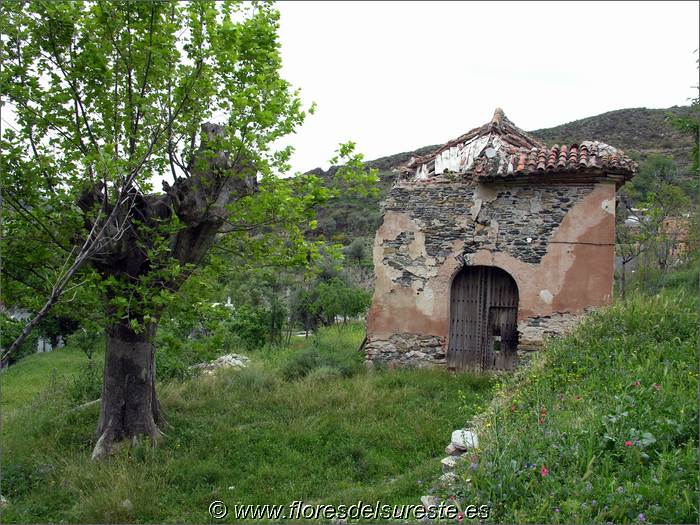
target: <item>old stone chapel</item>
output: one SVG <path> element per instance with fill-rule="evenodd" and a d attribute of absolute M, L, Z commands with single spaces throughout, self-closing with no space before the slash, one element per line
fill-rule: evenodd
<path fill-rule="evenodd" d="M 620 150 L 598 141 L 549 147 L 512 124 L 498 108 L 490 122 L 444 145 L 434 153 L 411 160 L 401 171 L 383 204 L 383 222 L 376 234 L 373 252 L 376 282 L 364 349 L 368 361 L 400 366 L 442 365 L 455 370 L 512 369 L 520 352 L 537 348 L 546 334 L 560 334 L 569 328 L 587 309 L 611 303 L 613 280 L 616 190 L 634 175 L 637 165 Z"/>

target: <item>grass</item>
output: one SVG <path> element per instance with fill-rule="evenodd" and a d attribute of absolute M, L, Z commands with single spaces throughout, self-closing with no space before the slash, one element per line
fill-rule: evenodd
<path fill-rule="evenodd" d="M 697 272 L 686 272 L 669 280 L 672 285 L 653 296 L 638 294 L 621 303 L 592 315 L 571 337 L 550 341 L 545 351 L 538 354 L 530 367 L 504 379 L 490 407 L 474 421 L 482 446 L 460 473 L 461 481 L 441 496 L 453 496 L 466 502 L 488 503 L 493 507 L 489 521 L 519 523 L 644 523 L 698 523 L 698 321 Z"/>
<path fill-rule="evenodd" d="M 211 522 L 207 507 L 212 500 L 249 504 L 304 502 L 351 505 L 359 500 L 391 504 L 416 503 L 440 470 L 439 461 L 450 432 L 460 426 L 490 399 L 490 378 L 451 374 L 442 370 L 365 370 L 356 351 L 362 336 L 361 326 L 322 330 L 312 339 L 297 338 L 290 349 L 265 349 L 249 354 L 254 362 L 247 370 L 160 384 L 160 395 L 172 428 L 166 429 L 168 439 L 156 449 L 141 445 L 119 450 L 115 456 L 95 465 L 89 459 L 98 412 L 96 405 L 76 412 L 60 381 L 45 383 L 38 402 L 24 404 L 7 418 L 3 431 L 3 493 L 11 503 L 3 512 L 3 522 Z M 297 364 L 298 355 L 316 355 L 303 366 Z M 305 371 L 300 374 L 284 373 L 292 368 Z M 464 411 L 464 398 L 469 399 L 471 408 Z"/>
<path fill-rule="evenodd" d="M 78 374 L 81 366 L 88 362 L 84 352 L 77 348 L 69 346 L 53 352 L 33 354 L 22 359 L 10 367 L 0 371 L 0 412 L 4 418 L 10 417 L 20 408 L 32 402 L 42 392 L 48 389 L 52 382 L 65 382 Z"/>

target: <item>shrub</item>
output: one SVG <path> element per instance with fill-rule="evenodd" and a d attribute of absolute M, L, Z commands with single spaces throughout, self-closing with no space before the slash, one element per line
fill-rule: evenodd
<path fill-rule="evenodd" d="M 91 359 L 88 362 L 81 366 L 76 375 L 67 382 L 65 391 L 67 399 L 74 404 L 82 404 L 100 398 L 102 390 L 103 376 L 101 366 Z"/>
<path fill-rule="evenodd" d="M 285 364 L 282 369 L 282 374 L 285 380 L 293 380 L 303 378 L 312 370 L 320 366 L 321 364 L 321 357 L 317 349 L 313 348 L 305 349 L 294 354 L 292 356 Z"/>
<path fill-rule="evenodd" d="M 324 365 L 311 370 L 304 379 L 310 382 L 318 382 L 320 383 L 339 378 L 342 375 L 340 370 L 330 366 Z"/>
<path fill-rule="evenodd" d="M 283 377 L 287 380 L 292 380 L 304 377 L 316 368 L 324 367 L 336 370 L 338 374 L 344 377 L 350 377 L 364 371 L 363 356 L 358 350 L 356 341 L 358 334 L 363 328 L 358 325 L 350 325 L 340 331 L 330 327 L 319 329 L 308 342 L 307 347 L 293 354 L 283 366 Z"/>
<path fill-rule="evenodd" d="M 272 325 L 272 313 L 271 309 L 264 307 L 251 307 L 243 305 L 238 307 L 232 320 L 226 323 L 226 329 L 230 334 L 234 335 L 246 349 L 252 349 L 260 347 L 265 344 Z"/>
<path fill-rule="evenodd" d="M 259 366 L 249 365 L 249 366 L 231 375 L 230 381 L 238 385 L 243 389 L 249 391 L 260 392 L 272 390 L 277 386 L 278 382 L 277 376 L 273 372 Z"/>

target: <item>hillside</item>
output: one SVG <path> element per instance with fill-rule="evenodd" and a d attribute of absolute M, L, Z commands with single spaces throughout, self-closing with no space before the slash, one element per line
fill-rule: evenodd
<path fill-rule="evenodd" d="M 571 143 L 585 139 L 599 140 L 624 150 L 638 160 L 644 160 L 649 154 L 663 154 L 673 158 L 682 172 L 690 167 L 690 153 L 693 143 L 692 137 L 681 133 L 671 125 L 669 114 L 678 117 L 691 115 L 692 110 L 690 106 L 676 106 L 666 109 L 631 108 L 613 111 L 550 128 L 530 132 L 549 145 L 556 143 Z"/>
<path fill-rule="evenodd" d="M 692 114 L 691 106 L 675 106 L 664 109 L 631 108 L 613 111 L 575 121 L 550 128 L 536 130 L 529 132 L 549 145 L 576 142 L 586 139 L 598 140 L 622 149 L 633 158 L 642 162 L 651 154 L 669 155 L 676 163 L 681 174 L 686 175 L 690 166 L 690 154 L 693 144 L 692 137 L 684 135 L 673 127 L 670 116 L 688 116 Z M 422 155 L 437 149 L 438 144 L 382 157 L 366 162 L 367 166 L 378 169 L 380 179 L 380 192 L 377 198 L 341 198 L 322 209 L 319 214 L 319 235 L 342 242 L 348 241 L 357 236 L 372 236 L 379 224 L 380 217 L 379 204 L 393 182 L 395 175 L 392 169 L 408 161 L 412 156 Z M 316 168 L 310 172 L 323 177 L 331 177 L 336 171 L 335 166 L 326 171 Z"/>

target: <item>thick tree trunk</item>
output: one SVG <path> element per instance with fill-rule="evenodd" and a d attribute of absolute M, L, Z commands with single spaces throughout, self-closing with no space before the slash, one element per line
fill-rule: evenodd
<path fill-rule="evenodd" d="M 163 436 L 158 425 L 165 424 L 155 389 L 155 352 L 154 339 L 157 323 L 146 324 L 142 331 L 134 332 L 130 323 L 135 321 L 142 327 L 146 309 L 152 318 L 155 308 L 149 304 L 150 293 L 139 294 L 126 313 L 110 305 L 112 299 L 127 290 L 136 291 L 143 276 L 154 276 L 174 259 L 186 269 L 170 280 L 164 281 L 155 278 L 149 281 L 152 291 L 162 288 L 175 292 L 203 260 L 230 212 L 227 207 L 238 199 L 257 191 L 256 169 L 241 151 L 233 158 L 226 152 L 205 151 L 211 141 L 224 135 L 224 127 L 204 123 L 201 150 L 205 163 L 195 162 L 188 178 L 177 177 L 172 187 L 164 181 L 162 195 L 144 195 L 134 187 L 129 195 L 133 204 L 122 209 L 119 224 L 126 225 L 90 262 L 105 277 L 114 277 L 119 284 L 106 293 L 108 319 L 120 319 L 127 313 L 127 319 L 120 322 L 115 321 L 107 327 L 107 344 L 100 416 L 97 428 L 97 442 L 91 458 L 97 459 L 109 453 L 116 441 L 135 440 L 144 435 L 155 443 Z M 168 242 L 170 249 L 169 260 L 152 259 L 149 251 L 159 240 Z M 174 214 L 184 226 L 174 233 L 164 226 Z"/>
<path fill-rule="evenodd" d="M 106 329 L 107 341 L 100 416 L 97 428 L 98 440 L 92 455 L 92 459 L 99 459 L 110 452 L 114 443 L 128 439 L 133 441 L 142 436 L 149 438 L 155 443 L 161 439 L 162 435 L 158 425 L 163 422 L 163 416 L 155 389 L 155 354 L 154 337 L 156 328 L 155 324 L 149 325 L 141 332 L 137 333 L 124 324 L 112 324 Z"/>

